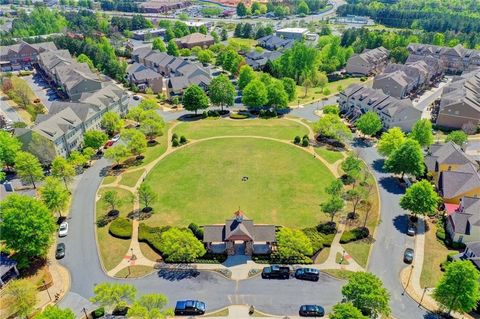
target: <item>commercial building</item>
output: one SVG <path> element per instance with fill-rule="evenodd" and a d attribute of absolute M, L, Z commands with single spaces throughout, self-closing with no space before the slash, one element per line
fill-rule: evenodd
<path fill-rule="evenodd" d="M 166 31 L 166 29 L 162 28 L 154 28 L 150 29 L 145 29 L 133 31 L 133 39 L 140 40 L 144 40 L 149 37 L 153 37 L 164 36 Z"/>
<path fill-rule="evenodd" d="M 196 32 L 185 36 L 181 38 L 176 39 L 176 42 L 179 48 L 185 48 L 190 49 L 197 46 L 202 48 L 206 48 L 214 44 L 214 38 L 210 35 L 205 35 L 201 33 Z"/>
<path fill-rule="evenodd" d="M 190 6 L 193 4 L 189 1 L 167 0 L 150 0 L 152 1 L 147 1 L 139 4 L 139 7 L 142 12 L 151 13 L 165 13 L 174 10 L 182 9 Z"/>
<path fill-rule="evenodd" d="M 276 35 L 280 37 L 282 37 L 286 39 L 300 40 L 305 38 L 309 33 L 308 29 L 304 28 L 284 28 L 276 31 Z"/>

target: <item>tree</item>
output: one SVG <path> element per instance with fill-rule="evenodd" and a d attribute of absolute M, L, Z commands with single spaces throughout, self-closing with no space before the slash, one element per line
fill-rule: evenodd
<path fill-rule="evenodd" d="M 284 77 L 281 81 L 282 81 L 286 93 L 287 93 L 289 102 L 290 101 L 293 101 L 296 97 L 296 84 L 294 80 L 293 79 L 288 77 Z"/>
<path fill-rule="evenodd" d="M 142 183 L 139 188 L 138 191 L 138 195 L 140 203 L 144 206 L 144 209 L 149 208 L 150 208 L 153 203 L 157 200 L 157 195 L 150 186 L 144 183 Z"/>
<path fill-rule="evenodd" d="M 122 131 L 121 135 L 122 139 L 126 144 L 127 148 L 129 152 L 130 153 L 134 155 L 139 156 L 147 150 L 147 141 L 145 136 L 141 131 L 134 129 L 126 129 Z"/>
<path fill-rule="evenodd" d="M 330 105 L 326 105 L 322 110 L 324 115 L 325 114 L 330 114 L 339 115 L 340 113 L 340 111 L 338 105 L 334 104 Z"/>
<path fill-rule="evenodd" d="M 106 151 L 104 155 L 106 159 L 112 160 L 117 164 L 115 165 L 119 165 L 122 160 L 126 158 L 129 154 L 128 150 L 126 146 L 122 144 L 120 144 L 110 148 Z"/>
<path fill-rule="evenodd" d="M 195 111 L 195 115 L 199 109 L 207 109 L 209 105 L 208 97 L 202 89 L 198 85 L 194 84 L 186 89 L 184 93 L 183 100 L 183 104 L 185 109 L 189 111 Z"/>
<path fill-rule="evenodd" d="M 92 130 L 85 132 L 83 137 L 84 139 L 84 146 L 86 147 L 90 147 L 94 149 L 98 149 L 102 147 L 107 141 L 108 137 L 104 132 L 96 130 Z"/>
<path fill-rule="evenodd" d="M 16 156 L 15 161 L 16 165 L 15 166 L 16 171 L 22 182 L 29 184 L 33 184 L 33 186 L 36 190 L 36 184 L 34 183 L 44 179 L 44 173 L 40 163 L 37 158 L 33 155 L 27 152 L 19 151 Z"/>
<path fill-rule="evenodd" d="M 248 107 L 263 107 L 268 101 L 268 94 L 264 83 L 259 80 L 254 79 L 245 87 L 243 91 L 242 102 L 244 104 Z"/>
<path fill-rule="evenodd" d="M 329 314 L 329 318 L 332 319 L 368 319 L 368 317 L 364 316 L 361 311 L 357 308 L 350 302 L 348 303 L 340 303 L 334 306 L 333 308 L 333 312 Z"/>
<path fill-rule="evenodd" d="M 465 132 L 460 130 L 456 130 L 449 133 L 446 138 L 445 142 L 447 142 L 451 141 L 460 146 L 463 146 L 468 140 L 468 136 Z"/>
<path fill-rule="evenodd" d="M 83 167 L 88 161 L 88 160 L 83 154 L 76 150 L 75 150 L 71 152 L 68 158 L 68 162 L 77 170 Z"/>
<path fill-rule="evenodd" d="M 377 113 L 373 112 L 374 111 L 370 111 L 360 116 L 360 117 L 355 123 L 356 127 L 365 135 L 369 135 L 372 136 L 374 135 L 382 129 L 383 125 L 380 118 Z"/>
<path fill-rule="evenodd" d="M 256 75 L 253 69 L 253 68 L 248 65 L 243 65 L 240 69 L 239 74 L 238 85 L 241 90 L 243 90 L 250 82 L 256 78 Z"/>
<path fill-rule="evenodd" d="M 13 166 L 15 162 L 15 158 L 17 154 L 21 149 L 22 144 L 18 139 L 14 137 L 6 131 L 0 130 L 0 161 L 9 166 Z"/>
<path fill-rule="evenodd" d="M 343 191 L 343 184 L 341 180 L 337 179 L 335 179 L 330 185 L 325 188 L 325 192 L 330 195 L 333 196 L 341 196 Z"/>
<path fill-rule="evenodd" d="M 152 141 L 158 136 L 164 135 L 163 134 L 163 129 L 165 125 L 164 120 L 158 121 L 151 119 L 147 119 L 143 121 L 142 120 L 140 127 L 140 131 L 150 140 L 148 141 Z"/>
<path fill-rule="evenodd" d="M 284 256 L 294 257 L 299 256 L 311 256 L 313 253 L 313 248 L 310 240 L 305 234 L 302 230 L 292 229 L 284 227 L 278 231 L 276 236 L 277 240 L 278 248 L 279 252 Z"/>
<path fill-rule="evenodd" d="M 206 49 L 207 50 L 200 50 L 197 55 L 198 59 L 201 63 L 206 64 L 211 62 L 214 55 L 210 50 Z"/>
<path fill-rule="evenodd" d="M 286 108 L 288 105 L 288 96 L 285 90 L 281 81 L 275 79 L 271 81 L 271 83 L 267 85 L 266 90 L 267 88 L 267 106 L 272 107 L 277 110 Z"/>
<path fill-rule="evenodd" d="M 104 282 L 96 285 L 93 290 L 94 294 L 90 301 L 106 308 L 110 312 L 117 307 L 121 307 L 125 305 L 134 301 L 137 291 L 134 285 L 115 283 Z"/>
<path fill-rule="evenodd" d="M 378 142 L 377 147 L 379 153 L 384 156 L 389 156 L 397 149 L 398 149 L 401 144 L 403 144 L 406 138 L 402 130 L 398 127 L 392 127 L 387 132 L 383 133 Z"/>
<path fill-rule="evenodd" d="M 117 191 L 113 190 L 109 190 L 111 191 L 106 191 L 103 195 L 102 200 L 105 208 L 110 208 L 110 211 L 116 211 L 118 206 L 121 205 L 122 201 L 119 196 Z"/>
<path fill-rule="evenodd" d="M 5 240 L 5 248 L 15 251 L 15 259 L 17 259 L 21 268 L 25 267 L 37 257 L 45 255 L 53 240 L 52 234 L 56 231 L 56 225 L 53 217 L 46 206 L 40 201 L 27 196 L 16 194 L 11 194 L 0 202 L 0 227 L 2 230 L 2 240 Z"/>
<path fill-rule="evenodd" d="M 441 201 L 441 197 L 436 193 L 434 188 L 431 183 L 427 180 L 422 180 L 416 183 L 415 183 L 407 189 L 405 195 L 403 195 L 400 201 L 400 205 L 403 209 L 411 211 L 415 215 L 419 214 L 423 215 L 428 214 L 428 215 L 435 214 L 437 211 L 438 205 Z"/>
<path fill-rule="evenodd" d="M 419 143 L 415 140 L 408 138 L 405 142 L 398 147 L 398 149 L 394 150 L 384 163 L 384 167 L 388 172 L 396 174 L 401 174 L 402 180 L 405 173 L 410 174 L 415 176 L 419 176 L 423 174 L 424 170 L 424 157 Z"/>
<path fill-rule="evenodd" d="M 352 134 L 348 127 L 343 123 L 338 115 L 330 114 L 324 114 L 320 119 L 315 125 L 315 131 L 319 134 L 328 138 L 334 139 L 342 143 L 351 138 Z"/>
<path fill-rule="evenodd" d="M 168 41 L 167 48 L 167 54 L 171 55 L 172 56 L 179 56 L 180 52 L 176 42 L 172 39 Z"/>
<path fill-rule="evenodd" d="M 321 207 L 322 212 L 327 214 L 330 215 L 332 223 L 336 214 L 343 209 L 345 204 L 343 199 L 341 197 L 337 196 L 331 196 L 328 200 L 320 205 Z"/>
<path fill-rule="evenodd" d="M 176 228 L 172 228 L 161 233 L 161 238 L 159 246 L 160 250 L 166 257 L 166 261 L 171 262 L 193 262 L 197 258 L 203 256 L 206 252 L 203 245 L 193 234 L 190 230 L 184 230 Z"/>
<path fill-rule="evenodd" d="M 102 116 L 101 125 L 107 132 L 110 135 L 112 135 L 119 131 L 120 131 L 124 124 L 123 121 L 118 114 L 112 111 L 108 111 Z"/>
<path fill-rule="evenodd" d="M 168 304 L 168 300 L 166 296 L 161 294 L 146 294 L 143 295 L 131 305 L 128 311 L 127 316 L 128 318 L 137 319 L 161 319 L 173 317 L 174 313 L 173 313 L 172 309 L 164 309 L 167 304 Z"/>
<path fill-rule="evenodd" d="M 390 296 L 388 292 L 383 286 L 381 280 L 371 273 L 365 272 L 355 272 L 349 279 L 347 284 L 342 287 L 342 293 L 346 301 L 351 303 L 365 315 L 375 318 L 380 314 L 387 316 L 391 313 L 389 302 Z"/>
<path fill-rule="evenodd" d="M 463 260 L 461 261 L 455 261 L 449 264 L 446 268 L 446 270 L 433 292 L 433 298 L 443 306 L 450 313 L 455 311 L 463 314 L 474 310 L 480 300 L 479 284 L 480 274 L 471 261 L 467 260 Z"/>
<path fill-rule="evenodd" d="M 308 89 L 312 87 L 313 87 L 313 83 L 310 77 L 305 77 L 302 81 L 302 85 L 304 88 L 304 97 L 306 97 L 308 93 Z"/>
<path fill-rule="evenodd" d="M 61 212 L 66 209 L 70 198 L 70 194 L 68 190 L 62 183 L 60 180 L 52 176 L 48 176 L 45 181 L 41 188 L 39 189 L 40 197 L 43 202 L 47 208 L 54 212 L 56 212 L 61 216 Z"/>
<path fill-rule="evenodd" d="M 63 157 L 59 156 L 56 156 L 52 162 L 51 168 L 51 172 L 52 176 L 62 179 L 66 188 L 68 189 L 68 185 L 73 179 L 75 175 L 75 169 L 73 165 Z"/>
<path fill-rule="evenodd" d="M 141 107 L 137 106 L 138 107 L 134 107 L 129 110 L 127 115 L 126 118 L 134 121 L 138 123 L 141 122 L 144 116 L 144 112 L 145 112 Z"/>
<path fill-rule="evenodd" d="M 158 105 L 157 101 L 153 98 L 146 98 L 148 99 L 143 99 L 138 105 L 139 108 L 144 111 L 153 110 L 154 110 L 158 109 Z"/>
<path fill-rule="evenodd" d="M 433 144 L 434 140 L 433 134 L 432 131 L 432 123 L 427 119 L 421 119 L 415 123 L 410 134 L 409 133 L 409 137 L 414 139 L 415 140 L 419 143 L 421 147 L 427 147 L 432 144 Z"/>
<path fill-rule="evenodd" d="M 94 71 L 95 69 L 93 62 L 88 56 L 82 53 L 77 57 L 77 61 L 80 63 L 86 63 L 91 71 Z"/>
<path fill-rule="evenodd" d="M 360 187 L 353 188 L 346 191 L 345 195 L 345 199 L 350 201 L 352 204 L 353 210 L 353 214 L 357 213 L 356 212 L 357 207 L 361 202 L 363 200 L 367 197 L 367 190 L 362 186 L 358 186 Z"/>
<path fill-rule="evenodd" d="M 96 153 L 94 149 L 90 147 L 87 147 L 82 150 L 82 154 L 88 161 L 89 166 L 91 163 L 91 161 Z"/>
<path fill-rule="evenodd" d="M 237 93 L 235 88 L 226 75 L 222 74 L 212 80 L 209 86 L 209 95 L 211 103 L 216 106 L 220 106 L 222 111 L 224 106 L 229 107 L 234 105 L 235 98 Z"/>
<path fill-rule="evenodd" d="M 16 280 L 12 280 L 5 288 L 4 294 L 11 297 L 15 301 L 11 306 L 10 310 L 20 317 L 25 318 L 34 310 L 37 299 L 37 290 L 34 284 L 31 280 L 25 279 L 20 279 Z"/>
<path fill-rule="evenodd" d="M 405 47 L 394 47 L 390 52 L 390 57 L 395 63 L 404 64 L 406 61 L 409 55 L 409 52 L 407 48 Z"/>
<path fill-rule="evenodd" d="M 360 159 L 355 155 L 351 154 L 341 163 L 341 167 L 345 174 L 351 178 L 356 179 L 361 171 L 362 167 L 362 163 Z"/>
<path fill-rule="evenodd" d="M 43 312 L 35 316 L 36 319 L 75 319 L 76 317 L 72 310 L 67 308 L 68 309 L 61 309 L 56 306 L 47 306 L 43 311 Z"/>
<path fill-rule="evenodd" d="M 241 2 L 239 2 L 236 9 L 236 12 L 239 17 L 242 17 L 247 15 L 247 9 L 245 5 Z"/>
<path fill-rule="evenodd" d="M 298 14 L 302 14 L 306 15 L 310 14 L 310 9 L 305 1 L 300 1 L 297 6 L 297 12 Z"/>
<path fill-rule="evenodd" d="M 165 44 L 162 40 L 162 39 L 158 37 L 153 40 L 152 47 L 155 50 L 157 50 L 161 52 L 166 52 L 166 48 Z"/>

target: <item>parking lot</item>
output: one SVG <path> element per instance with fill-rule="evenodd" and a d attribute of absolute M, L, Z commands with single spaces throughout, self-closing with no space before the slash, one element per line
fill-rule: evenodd
<path fill-rule="evenodd" d="M 23 78 L 29 85 L 44 106 L 49 110 L 53 101 L 61 100 L 55 91 L 55 90 L 50 87 L 47 82 L 44 81 L 41 76 L 35 73 L 33 76 L 27 76 Z"/>

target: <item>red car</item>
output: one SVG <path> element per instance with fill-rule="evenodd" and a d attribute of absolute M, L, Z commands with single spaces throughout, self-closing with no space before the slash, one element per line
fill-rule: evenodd
<path fill-rule="evenodd" d="M 114 144 L 114 141 L 110 140 L 109 141 L 108 140 L 104 146 L 104 149 L 108 149 L 110 147 Z"/>

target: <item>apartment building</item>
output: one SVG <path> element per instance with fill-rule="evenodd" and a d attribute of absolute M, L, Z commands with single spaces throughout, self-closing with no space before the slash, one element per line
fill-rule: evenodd
<path fill-rule="evenodd" d="M 383 47 L 379 47 L 371 50 L 366 50 L 360 54 L 356 54 L 350 57 L 347 62 L 346 68 L 346 72 L 350 74 L 366 76 L 374 74 L 378 74 L 382 72 L 386 66 L 388 62 L 389 51 Z"/>
<path fill-rule="evenodd" d="M 47 42 L 34 44 L 30 44 L 26 42 L 22 41 L 20 43 L 8 46 L 0 46 L 0 71 L 5 72 L 14 71 L 22 69 L 26 67 L 30 68 L 35 63 L 38 61 L 38 57 L 40 53 L 48 51 L 53 51 L 57 49 L 53 42 Z"/>
<path fill-rule="evenodd" d="M 454 213 L 450 214 L 447 219 L 446 228 L 449 233 L 452 240 L 456 242 L 469 243 L 480 241 L 480 197 L 463 197 L 460 202 L 459 206 Z"/>

